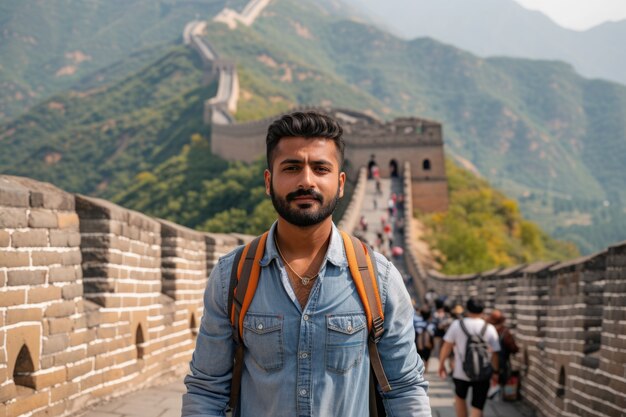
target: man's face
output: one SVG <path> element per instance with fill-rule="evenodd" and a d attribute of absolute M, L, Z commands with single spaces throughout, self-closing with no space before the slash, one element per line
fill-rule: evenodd
<path fill-rule="evenodd" d="M 297 226 L 304 227 L 311 226 L 319 223 L 331 216 L 339 198 L 343 197 L 345 178 L 345 173 L 339 171 L 338 151 L 334 142 L 330 139 L 293 137 L 281 139 L 276 147 L 272 164 L 272 172 L 265 170 L 265 177 L 266 192 L 270 195 L 274 206 L 279 215 L 288 222 Z"/>

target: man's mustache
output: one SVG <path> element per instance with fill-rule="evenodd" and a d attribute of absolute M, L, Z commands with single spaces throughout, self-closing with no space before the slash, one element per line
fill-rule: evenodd
<path fill-rule="evenodd" d="M 288 194 L 287 193 L 286 199 L 288 202 L 292 201 L 298 197 L 309 196 L 313 197 L 315 199 L 321 203 L 322 201 L 323 203 L 323 198 L 322 194 L 312 189 L 304 190 L 306 189 L 299 189 L 295 191 Z"/>

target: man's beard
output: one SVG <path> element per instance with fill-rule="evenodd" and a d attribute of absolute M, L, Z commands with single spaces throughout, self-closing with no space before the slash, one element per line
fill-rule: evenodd
<path fill-rule="evenodd" d="M 325 204 L 323 195 L 312 189 L 302 189 L 289 193 L 283 199 L 275 194 L 272 181 L 270 183 L 270 194 L 273 205 L 278 214 L 289 223 L 301 227 L 306 227 L 316 225 L 331 216 L 335 209 L 339 198 L 339 186 L 336 195 Z M 310 196 L 319 202 L 320 206 L 316 211 L 313 207 L 314 203 L 301 203 L 300 205 L 309 207 L 299 207 L 293 208 L 289 205 L 296 197 Z"/>

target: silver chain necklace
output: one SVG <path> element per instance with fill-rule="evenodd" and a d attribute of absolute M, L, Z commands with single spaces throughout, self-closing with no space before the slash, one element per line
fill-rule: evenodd
<path fill-rule="evenodd" d="M 275 233 L 274 237 L 274 241 L 279 254 L 281 258 L 285 264 L 300 280 L 302 284 L 302 285 L 307 286 L 310 282 L 314 280 L 318 277 L 319 273 L 312 277 L 304 276 L 302 276 L 296 272 L 292 266 L 287 262 L 277 242 L 276 235 Z"/>

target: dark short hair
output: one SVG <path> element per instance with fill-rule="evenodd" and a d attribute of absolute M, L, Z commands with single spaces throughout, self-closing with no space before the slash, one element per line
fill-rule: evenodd
<path fill-rule="evenodd" d="M 428 321 L 431 315 L 431 311 L 429 307 L 428 309 L 428 306 L 425 306 L 420 309 L 420 314 L 423 320 Z"/>
<path fill-rule="evenodd" d="M 338 158 L 340 169 L 343 167 L 345 144 L 343 140 L 343 130 L 340 124 L 333 118 L 325 114 L 313 111 L 295 112 L 287 114 L 276 120 L 269 126 L 266 139 L 266 153 L 268 169 L 272 170 L 272 164 L 274 157 L 275 149 L 281 139 L 290 137 L 321 138 L 329 139 L 334 141 L 338 152 Z"/>
<path fill-rule="evenodd" d="M 478 298 L 474 297 L 470 297 L 467 301 L 466 306 L 468 312 L 475 314 L 479 314 L 483 312 L 484 308 L 484 303 Z"/>

